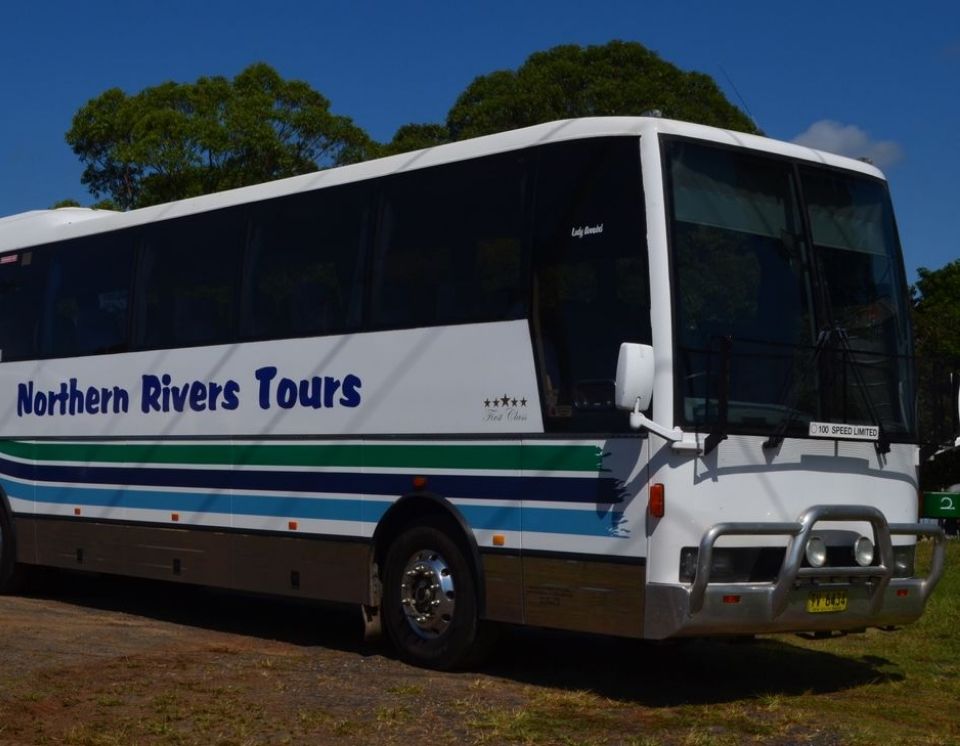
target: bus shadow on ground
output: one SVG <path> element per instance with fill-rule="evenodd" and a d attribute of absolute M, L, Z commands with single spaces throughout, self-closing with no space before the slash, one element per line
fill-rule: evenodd
<path fill-rule="evenodd" d="M 217 632 L 266 639 L 304 647 L 320 646 L 361 654 L 376 652 L 363 640 L 361 614 L 358 607 L 247 594 L 184 584 L 114 576 L 41 569 L 31 577 L 26 595 L 81 607 L 144 617 L 152 620 Z"/>
<path fill-rule="evenodd" d="M 652 706 L 719 703 L 769 696 L 837 692 L 873 683 L 904 680 L 895 662 L 875 656 L 848 657 L 792 645 L 779 638 L 737 639 L 701 639 L 668 643 L 658 643 L 531 628 L 505 628 L 488 660 L 465 675 L 485 675 L 552 689 L 591 692 L 610 699 Z M 386 643 L 364 642 L 360 614 L 356 607 L 301 602 L 284 599 L 259 597 L 166 582 L 62 572 L 42 572 L 32 581 L 29 595 L 93 609 L 141 616 L 157 621 L 282 642 L 307 648 L 318 647 L 361 655 L 393 655 Z"/>
<path fill-rule="evenodd" d="M 570 690 L 585 690 L 615 700 L 653 706 L 722 703 L 752 698 L 809 693 L 818 694 L 836 692 L 869 684 L 905 679 L 895 662 L 875 656 L 846 657 L 796 646 L 775 638 L 703 639 L 665 643 L 618 639 L 549 631 L 520 629 L 508 631 L 484 672 L 533 685 Z"/>

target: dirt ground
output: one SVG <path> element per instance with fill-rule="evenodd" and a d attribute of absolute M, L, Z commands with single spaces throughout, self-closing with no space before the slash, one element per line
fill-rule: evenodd
<path fill-rule="evenodd" d="M 774 743 L 834 742 L 833 737 L 787 718 L 765 714 L 769 696 L 831 691 L 872 682 L 885 675 L 874 665 L 792 647 L 776 641 L 747 644 L 713 642 L 664 647 L 637 642 L 533 630 L 507 631 L 490 662 L 477 671 L 447 674 L 414 669 L 394 659 L 385 646 L 363 643 L 359 611 L 226 594 L 171 584 L 68 574 L 48 574 L 36 579 L 27 595 L 0 598 L 0 743 L 126 744 L 131 743 L 339 743 L 645 743 L 734 742 L 744 735 L 739 720 L 752 724 L 746 735 Z M 734 660 L 752 671 L 746 682 L 723 673 Z M 699 713 L 714 712 L 708 721 Z"/>

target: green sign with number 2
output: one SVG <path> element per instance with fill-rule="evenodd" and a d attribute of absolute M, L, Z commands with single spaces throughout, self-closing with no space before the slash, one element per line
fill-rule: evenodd
<path fill-rule="evenodd" d="M 928 492 L 924 494 L 924 503 L 923 516 L 935 518 L 960 518 L 960 493 L 954 492 Z"/>

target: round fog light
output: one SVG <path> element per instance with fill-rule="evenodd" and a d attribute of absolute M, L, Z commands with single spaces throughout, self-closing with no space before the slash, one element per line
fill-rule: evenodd
<path fill-rule="evenodd" d="M 869 566 L 873 563 L 874 557 L 874 546 L 869 538 L 862 536 L 857 539 L 855 544 L 854 551 L 856 561 L 860 566 L 865 567 Z"/>
<path fill-rule="evenodd" d="M 806 559 L 810 566 L 819 568 L 825 564 L 827 556 L 827 552 L 825 544 L 821 538 L 817 537 L 811 537 L 806 544 L 805 553 Z"/>

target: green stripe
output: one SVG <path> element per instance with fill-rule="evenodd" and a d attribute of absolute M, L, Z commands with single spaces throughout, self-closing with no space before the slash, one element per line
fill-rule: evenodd
<path fill-rule="evenodd" d="M 0 454 L 35 461 L 68 461 L 86 463 L 128 463 L 218 465 L 301 466 L 486 470 L 515 470 L 596 472 L 601 469 L 602 449 L 591 445 L 439 445 L 392 445 L 379 443 L 355 444 L 253 444 L 249 445 L 142 443 L 121 444 L 88 442 L 76 443 L 0 441 Z"/>

